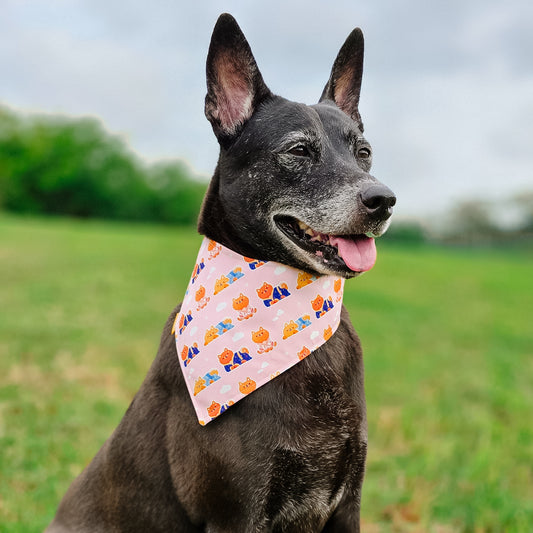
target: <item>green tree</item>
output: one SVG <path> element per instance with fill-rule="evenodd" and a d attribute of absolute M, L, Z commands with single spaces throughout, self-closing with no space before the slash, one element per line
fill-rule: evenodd
<path fill-rule="evenodd" d="M 135 157 L 120 137 L 108 135 L 98 120 L 90 118 L 78 119 L 41 116 L 21 117 L 0 107 L 0 206 L 7 210 L 18 212 L 136 220 L 148 220 L 184 224 L 191 224 L 195 222 L 206 186 L 193 179 L 183 163 L 171 162 L 148 167 Z"/>

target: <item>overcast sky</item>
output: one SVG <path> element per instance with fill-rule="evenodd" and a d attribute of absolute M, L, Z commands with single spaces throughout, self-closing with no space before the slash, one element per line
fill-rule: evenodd
<path fill-rule="evenodd" d="M 360 106 L 367 137 L 374 147 L 374 175 L 395 190 L 398 196 L 398 212 L 406 215 L 429 214 L 465 198 L 498 198 L 533 187 L 533 2 L 529 0 L 386 0 L 380 1 L 271 0 L 267 2 L 150 0 L 1 0 L 0 33 L 0 103 L 19 110 L 98 116 L 110 132 L 122 135 L 137 153 L 148 160 L 174 157 L 185 158 L 196 171 L 211 176 L 219 149 L 202 109 L 205 93 L 205 59 L 214 22 L 222 11 L 232 12 L 246 34 L 264 78 L 273 92 L 309 104 L 317 102 L 337 52 L 354 26 L 362 27 L 366 42 L 365 70 Z"/>

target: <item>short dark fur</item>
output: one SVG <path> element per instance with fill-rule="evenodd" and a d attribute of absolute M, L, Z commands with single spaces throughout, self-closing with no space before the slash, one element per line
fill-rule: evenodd
<path fill-rule="evenodd" d="M 164 329 L 157 357 L 119 426 L 64 496 L 48 532 L 207 532 L 211 533 L 292 532 L 359 532 L 359 509 L 366 453 L 366 423 L 362 355 L 359 340 L 344 308 L 339 329 L 324 346 L 202 428 L 198 423 L 184 382 L 171 328 L 179 305 L 171 314 Z M 219 162 L 204 202 L 199 222 L 199 232 L 249 257 L 273 260 L 314 272 L 355 276 L 340 259 L 321 261 L 301 251 L 287 235 L 286 216 L 302 219 L 320 232 L 344 235 L 382 234 L 394 200 L 392 193 L 369 175 L 368 143 L 364 141 L 358 108 L 364 42 L 360 30 L 354 30 L 339 53 L 320 103 L 309 107 L 273 95 L 265 85 L 245 38 L 232 16 L 222 14 L 214 30 L 207 65 L 206 114 L 221 145 Z M 330 213 L 333 204 L 346 216 Z"/>

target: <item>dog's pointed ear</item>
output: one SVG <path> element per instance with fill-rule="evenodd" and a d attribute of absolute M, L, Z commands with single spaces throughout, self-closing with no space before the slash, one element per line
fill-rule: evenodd
<path fill-rule="evenodd" d="M 242 127 L 260 103 L 272 94 L 264 82 L 249 45 L 245 37 L 234 18 L 228 14 L 222 14 L 215 25 L 207 58 L 206 72 L 207 76 L 207 93 L 205 101 L 205 113 L 213 128 L 215 134 L 222 145 L 229 143 L 233 137 L 239 133 Z"/>
<path fill-rule="evenodd" d="M 363 69 L 364 45 L 364 39 L 362 31 L 358 28 L 355 28 L 348 37 L 340 50 L 332 68 L 331 74 L 322 94 L 320 101 L 329 100 L 334 101 L 339 108 L 362 126 L 361 119 L 358 108 Z"/>

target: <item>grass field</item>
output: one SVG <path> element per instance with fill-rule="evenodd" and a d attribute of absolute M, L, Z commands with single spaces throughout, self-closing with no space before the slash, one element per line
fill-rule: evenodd
<path fill-rule="evenodd" d="M 345 302 L 364 344 L 369 427 L 369 458 L 362 505 L 363 532 L 533 532 L 533 331 L 532 250 L 458 250 L 421 247 L 404 248 L 386 243 L 386 236 L 378 245 L 378 263 L 373 272 L 347 283 Z M 173 228 L 43 219 L 22 219 L 1 215 L 0 228 L 0 532 L 39 532 L 48 523 L 62 494 L 117 424 L 154 358 L 164 320 L 182 295 L 195 259 L 199 238 L 192 232 Z"/>

